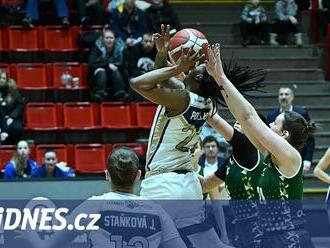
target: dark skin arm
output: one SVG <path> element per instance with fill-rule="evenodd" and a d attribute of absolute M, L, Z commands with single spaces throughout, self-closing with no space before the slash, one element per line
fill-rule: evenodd
<path fill-rule="evenodd" d="M 189 104 L 190 99 L 187 91 L 182 89 L 175 89 L 167 87 L 164 84 L 167 80 L 189 70 L 200 58 L 198 52 L 190 56 L 191 52 L 191 49 L 185 54 L 182 48 L 182 55 L 175 65 L 151 71 L 140 76 L 130 80 L 130 84 L 131 88 L 145 98 L 156 104 L 160 105 L 165 106 L 170 113 L 174 115 L 182 112 L 186 109 Z"/>

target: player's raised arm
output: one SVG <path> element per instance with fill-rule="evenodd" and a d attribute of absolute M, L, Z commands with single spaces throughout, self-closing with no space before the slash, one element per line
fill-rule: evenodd
<path fill-rule="evenodd" d="M 209 73 L 223 89 L 221 92 L 231 112 L 240 123 L 246 134 L 250 139 L 254 139 L 263 147 L 258 147 L 258 149 L 264 147 L 266 151 L 272 154 L 275 163 L 283 174 L 291 178 L 299 169 L 301 165 L 301 158 L 297 148 L 290 144 L 288 141 L 292 141 L 296 134 L 290 133 L 281 126 L 278 131 L 278 133 L 272 130 L 264 124 L 253 107 L 232 84 L 223 71 L 220 55 L 220 45 L 218 44 L 209 49 L 209 61 L 207 65 L 207 69 Z M 302 123 L 308 134 L 309 128 L 305 123 Z M 285 121 L 280 119 L 277 121 L 283 123 Z M 276 123 L 279 127 L 281 123 Z"/>
<path fill-rule="evenodd" d="M 166 87 L 164 87 L 161 83 L 183 72 L 185 72 L 192 68 L 201 57 L 198 52 L 190 56 L 192 49 L 189 49 L 186 54 L 182 48 L 182 55 L 175 65 L 151 71 L 140 76 L 131 79 L 130 84 L 131 88 L 144 97 L 152 102 L 166 107 L 174 113 L 179 113 L 185 110 L 189 103 L 189 96 L 187 91 L 183 89 L 173 89 Z"/>
<path fill-rule="evenodd" d="M 314 170 L 314 175 L 322 181 L 327 183 L 330 184 L 330 176 L 325 172 L 330 165 L 330 147 L 329 147 L 324 155 L 320 160 L 316 166 Z"/>

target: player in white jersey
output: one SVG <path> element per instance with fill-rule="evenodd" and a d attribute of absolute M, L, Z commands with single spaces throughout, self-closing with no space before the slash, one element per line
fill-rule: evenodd
<path fill-rule="evenodd" d="M 217 103 L 223 102 L 219 87 L 208 74 L 204 65 L 200 65 L 195 68 L 196 63 L 201 59 L 198 52 L 191 56 L 192 48 L 185 54 L 182 50 L 182 56 L 176 63 L 166 67 L 168 50 L 169 37 L 168 32 L 171 28 L 162 26 L 162 34 L 154 35 L 158 52 L 156 59 L 156 69 L 130 80 L 130 85 L 134 90 L 147 99 L 159 105 L 152 127 L 149 139 L 146 168 L 146 176 L 141 185 L 141 196 L 152 199 L 181 200 L 202 200 L 202 191 L 197 173 L 193 171 L 192 154 L 199 137 L 200 128 L 207 120 L 216 114 L 216 107 Z M 201 237 L 197 234 L 190 235 L 194 232 L 186 231 L 191 226 L 203 223 L 205 216 L 202 201 L 182 202 L 181 207 L 166 206 L 166 202 L 161 206 L 170 214 L 179 229 L 190 236 L 189 240 L 197 247 L 202 247 L 201 244 L 207 245 L 210 241 L 216 248 L 222 245 L 215 239 L 210 227 L 206 225 L 200 225 L 198 233 L 205 232 Z M 259 75 L 258 72 L 252 73 L 244 68 L 234 66 L 232 71 L 227 70 L 235 76 L 235 72 L 240 72 L 237 82 L 244 82 Z M 182 81 L 176 78 L 189 71 Z M 253 85 L 262 80 L 251 80 Z M 249 90 L 249 84 L 245 84 L 244 88 Z M 209 242 L 203 243 L 206 239 Z"/>
<path fill-rule="evenodd" d="M 108 158 L 108 164 L 106 172 L 106 179 L 110 182 L 112 191 L 99 196 L 93 196 L 87 201 L 78 206 L 67 219 L 68 224 L 73 222 L 77 215 L 83 213 L 85 214 L 98 213 L 102 215 L 98 222 L 99 230 L 89 231 L 88 235 L 89 237 L 90 247 L 116 247 L 139 248 L 156 248 L 160 247 L 175 248 L 185 248 L 186 246 L 182 240 L 173 222 L 165 211 L 157 204 L 135 195 L 133 193 L 135 182 L 140 179 L 141 172 L 138 168 L 139 162 L 138 157 L 131 149 L 123 147 L 115 150 Z M 72 231 L 67 231 L 63 232 L 57 232 L 51 237 L 44 242 L 36 235 L 24 235 L 34 248 L 67 247 L 71 246 L 64 246 L 82 232 Z M 79 225 L 88 225 L 82 220 Z"/>

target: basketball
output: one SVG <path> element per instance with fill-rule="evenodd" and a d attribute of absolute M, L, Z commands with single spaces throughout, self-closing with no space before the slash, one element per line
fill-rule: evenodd
<path fill-rule="evenodd" d="M 204 61 L 207 55 L 208 43 L 208 41 L 203 33 L 195 29 L 189 28 L 178 31 L 171 39 L 169 45 L 169 53 L 171 57 L 174 61 L 176 61 L 180 58 L 181 54 L 181 48 L 182 46 L 185 52 L 186 52 L 192 47 L 193 51 L 192 49 L 191 55 L 197 52 L 198 50 L 200 55 L 205 54 L 205 57 L 202 59 L 203 61 L 199 61 L 200 64 Z"/>

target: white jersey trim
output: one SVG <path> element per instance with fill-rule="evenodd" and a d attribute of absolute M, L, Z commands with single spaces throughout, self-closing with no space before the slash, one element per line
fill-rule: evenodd
<path fill-rule="evenodd" d="M 233 154 L 232 158 L 233 156 L 233 159 L 238 166 L 244 170 L 251 171 L 255 170 L 258 166 L 260 162 L 260 153 L 257 149 L 258 159 L 256 163 L 253 168 L 249 169 L 239 164 L 237 160 L 235 158 Z"/>
<path fill-rule="evenodd" d="M 300 165 L 296 172 L 291 176 L 284 175 L 283 172 L 282 173 L 276 164 L 274 164 L 274 166 L 279 173 L 281 175 L 287 179 L 291 179 L 295 177 L 299 172 L 301 168 L 303 165 L 301 156 L 299 156 L 300 158 Z"/>

